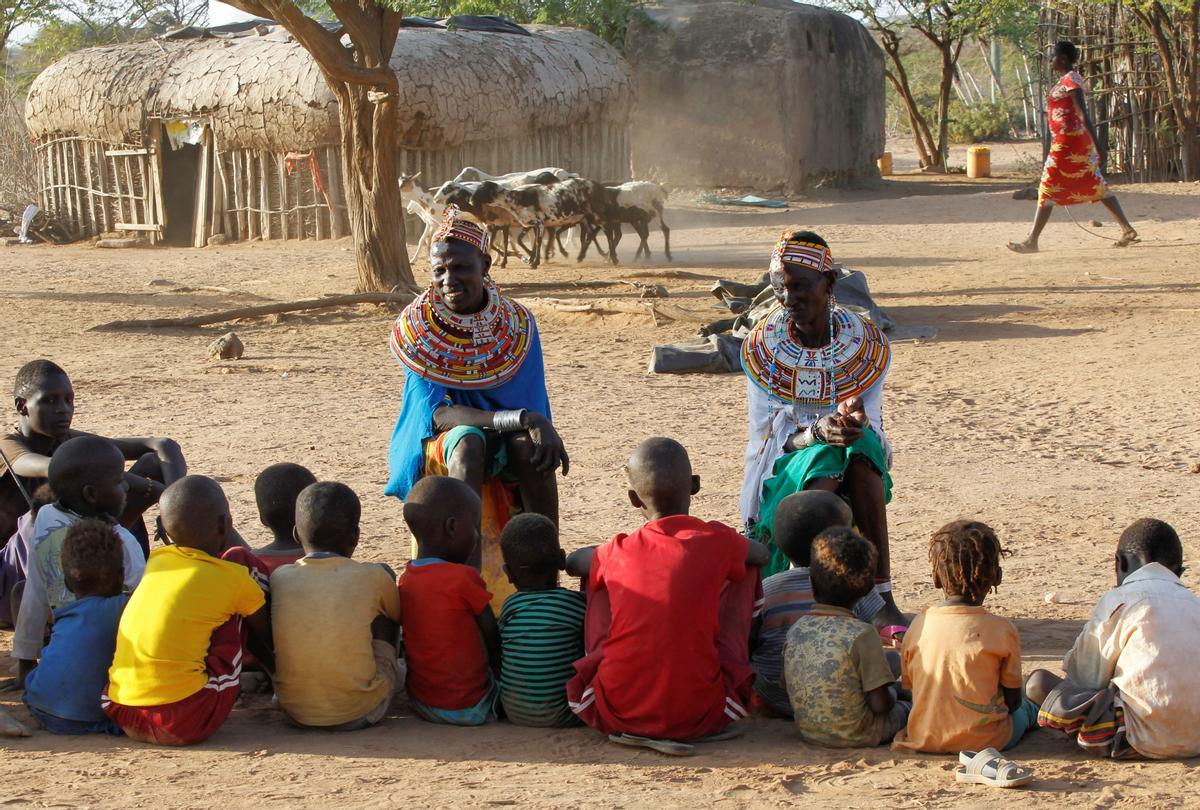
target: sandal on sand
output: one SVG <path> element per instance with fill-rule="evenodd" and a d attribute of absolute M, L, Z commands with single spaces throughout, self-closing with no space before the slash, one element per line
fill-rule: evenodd
<path fill-rule="evenodd" d="M 902 625 L 891 625 L 880 629 L 879 634 L 882 643 L 885 648 L 899 649 L 902 645 L 903 639 L 910 627 Z"/>
<path fill-rule="evenodd" d="M 1123 234 L 1121 238 L 1114 242 L 1113 247 L 1122 248 L 1137 243 L 1141 241 L 1136 231 L 1132 232 L 1128 232 Z"/>
<path fill-rule="evenodd" d="M 964 766 L 955 770 L 956 781 L 960 783 L 972 783 L 1001 788 L 1011 788 L 1029 784 L 1034 778 L 1033 771 L 1006 759 L 994 748 L 988 748 L 979 752 L 967 751 L 959 752 L 960 763 Z"/>
<path fill-rule="evenodd" d="M 1021 254 L 1030 254 L 1038 252 L 1038 248 L 1023 242 L 1010 242 L 1005 246 L 1012 251 Z"/>
<path fill-rule="evenodd" d="M 632 747 L 648 748 L 672 756 L 690 756 L 695 754 L 695 747 L 690 744 L 678 741 L 645 737 L 623 733 L 609 735 L 609 740 L 615 743 Z"/>

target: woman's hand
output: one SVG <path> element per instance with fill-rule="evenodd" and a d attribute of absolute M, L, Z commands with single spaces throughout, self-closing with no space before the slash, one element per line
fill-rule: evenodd
<path fill-rule="evenodd" d="M 863 428 L 856 421 L 853 417 L 846 416 L 839 413 L 821 417 L 814 425 L 817 436 L 821 442 L 830 446 L 842 448 L 850 447 L 861 437 Z"/>
<path fill-rule="evenodd" d="M 866 426 L 868 422 L 868 418 L 865 410 L 865 404 L 862 398 L 858 396 L 854 396 L 838 404 L 838 415 L 843 416 L 843 421 L 854 426 L 861 428 Z"/>
<path fill-rule="evenodd" d="M 549 472 L 561 466 L 563 475 L 567 475 L 569 471 L 569 458 L 561 438 L 548 418 L 538 413 L 526 411 L 523 418 L 524 426 L 534 444 L 534 449 L 531 461 L 535 469 L 541 472 Z"/>

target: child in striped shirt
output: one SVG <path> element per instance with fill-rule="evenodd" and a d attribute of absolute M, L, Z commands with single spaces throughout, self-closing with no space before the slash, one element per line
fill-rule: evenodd
<path fill-rule="evenodd" d="M 583 594 L 558 586 L 558 573 L 565 568 L 565 555 L 560 546 L 557 528 L 551 520 L 539 514 L 528 513 L 515 516 L 503 530 L 500 541 L 505 573 L 518 591 L 505 601 L 499 619 L 502 653 L 500 685 L 500 700 L 508 719 L 519 726 L 556 727 L 576 725 L 580 722 L 568 706 L 564 684 L 574 675 L 573 662 L 584 655 L 583 632 L 586 603 Z"/>
<path fill-rule="evenodd" d="M 752 629 L 751 644 L 751 661 L 756 673 L 754 703 L 760 713 L 792 718 L 793 713 L 783 676 L 783 655 L 788 632 L 798 619 L 808 614 L 815 602 L 809 568 L 812 542 L 818 535 L 831 528 L 849 528 L 852 524 L 852 513 L 846 502 L 833 493 L 820 490 L 808 490 L 790 495 L 781 501 L 775 513 L 773 537 L 777 545 L 789 558 L 793 567 L 763 580 L 764 606 Z M 873 590 L 854 605 L 853 612 L 861 621 L 870 622 L 885 604 L 881 596 Z"/>

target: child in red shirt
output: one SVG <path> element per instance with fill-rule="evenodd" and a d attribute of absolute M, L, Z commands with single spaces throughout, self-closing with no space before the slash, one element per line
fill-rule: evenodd
<path fill-rule="evenodd" d="M 566 685 L 570 707 L 582 720 L 619 743 L 647 747 L 669 754 L 693 754 L 693 743 L 725 732 L 730 724 L 747 717 L 753 673 L 748 656 L 749 631 L 761 592 L 758 568 L 770 560 L 767 549 L 719 522 L 705 522 L 688 515 L 692 496 L 699 491 L 699 477 L 693 475 L 687 452 L 676 440 L 654 438 L 641 443 L 628 462 L 629 499 L 650 521 L 631 535 L 620 535 L 604 546 L 577 551 L 568 559 L 568 572 L 585 580 L 589 601 L 585 629 L 586 657 L 576 663 L 576 676 Z"/>
<path fill-rule="evenodd" d="M 481 504 L 479 496 L 464 482 L 450 477 L 426 476 L 413 487 L 404 503 L 404 517 L 417 542 L 418 556 L 410 562 L 398 580 L 405 651 L 408 669 L 406 687 L 413 709 L 427 721 L 468 726 L 481 725 L 494 718 L 500 656 L 500 639 L 495 616 L 490 606 L 491 596 L 477 570 L 465 564 L 478 544 Z"/>
<path fill-rule="evenodd" d="M 296 503 L 302 490 L 318 481 L 313 473 L 303 466 L 292 463 L 278 463 L 268 467 L 261 472 L 255 482 L 255 497 L 261 523 L 272 532 L 272 542 L 261 548 L 253 552 L 270 574 L 280 567 L 296 562 L 306 555 L 296 535 Z"/>

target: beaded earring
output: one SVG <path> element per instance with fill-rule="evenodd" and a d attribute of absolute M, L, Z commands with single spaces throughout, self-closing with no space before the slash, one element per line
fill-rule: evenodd
<path fill-rule="evenodd" d="M 835 373 L 834 350 L 834 310 L 836 306 L 836 298 L 831 287 L 828 298 L 829 341 L 824 351 L 825 369 L 828 376 L 828 385 L 830 396 L 830 405 L 835 413 L 838 403 Z"/>

